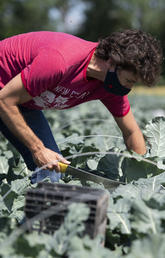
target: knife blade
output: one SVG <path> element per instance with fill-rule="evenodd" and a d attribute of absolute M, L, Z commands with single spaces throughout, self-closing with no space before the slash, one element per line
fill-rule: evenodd
<path fill-rule="evenodd" d="M 99 184 L 100 183 L 102 183 L 106 189 L 110 190 L 114 190 L 115 189 L 120 185 L 125 185 L 125 183 L 123 182 L 112 180 L 101 176 L 95 175 L 82 169 L 77 168 L 73 167 L 70 165 L 65 164 L 60 162 L 58 162 L 58 163 L 60 167 L 60 172 L 63 173 L 68 173 L 68 174 L 78 178 L 80 181 L 84 182 L 88 181 L 92 181 Z"/>

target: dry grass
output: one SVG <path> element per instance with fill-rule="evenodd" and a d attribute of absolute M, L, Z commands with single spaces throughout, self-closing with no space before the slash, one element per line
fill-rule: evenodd
<path fill-rule="evenodd" d="M 131 94 L 144 95 L 154 95 L 161 96 L 165 95 L 165 86 L 156 86 L 152 88 L 150 88 L 146 86 L 136 86 L 138 87 L 134 87 L 131 92 Z"/>

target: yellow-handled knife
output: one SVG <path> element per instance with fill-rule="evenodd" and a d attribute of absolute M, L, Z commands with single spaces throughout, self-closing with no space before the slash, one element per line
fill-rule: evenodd
<path fill-rule="evenodd" d="M 99 184 L 100 183 L 102 183 L 106 189 L 107 188 L 109 190 L 113 190 L 119 186 L 121 184 L 126 184 L 123 182 L 117 181 L 106 178 L 102 176 L 96 175 L 93 174 L 84 170 L 77 168 L 75 168 L 70 165 L 59 162 L 60 170 L 61 173 L 66 173 L 75 177 L 79 179 L 80 179 L 80 181 L 84 182 L 88 181 L 92 181 Z M 98 172 L 98 173 L 102 174 L 99 172 Z"/>

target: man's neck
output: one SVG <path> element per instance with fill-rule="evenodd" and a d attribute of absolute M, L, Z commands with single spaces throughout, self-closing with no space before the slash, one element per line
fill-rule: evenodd
<path fill-rule="evenodd" d="M 105 61 L 98 58 L 93 54 L 92 58 L 91 59 L 87 68 L 87 76 L 88 78 L 92 78 L 97 79 L 101 81 L 105 81 L 104 80 L 107 70 L 105 66 Z"/>
<path fill-rule="evenodd" d="M 89 78 L 93 78 L 97 79 L 104 82 L 105 78 L 107 72 L 110 68 L 110 64 L 106 61 L 99 58 L 95 56 L 95 55 L 94 53 L 91 59 L 87 68 L 87 77 Z"/>

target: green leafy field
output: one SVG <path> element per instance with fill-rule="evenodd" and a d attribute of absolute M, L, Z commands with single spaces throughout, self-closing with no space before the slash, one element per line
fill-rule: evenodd
<path fill-rule="evenodd" d="M 84 229 L 83 222 L 87 219 L 89 212 L 88 207 L 82 204 L 72 204 L 64 223 L 53 236 L 45 234 L 27 233 L 27 224 L 20 224 L 24 216 L 25 192 L 32 187 L 36 187 L 36 185 L 31 185 L 29 178 L 32 172 L 28 171 L 24 163 L 18 154 L 6 140 L 2 136 L 0 143 L 0 176 L 1 180 L 0 191 L 0 257 L 13 257 L 17 258 L 22 257 L 32 257 L 43 258 L 47 257 L 92 258 L 101 258 L 114 257 L 139 258 L 143 257 L 156 258 L 164 258 L 165 250 L 165 162 L 165 104 L 164 97 L 140 96 L 131 96 L 130 100 L 135 117 L 143 131 L 147 141 L 148 151 L 144 158 L 132 153 L 126 151 L 121 134 L 112 117 L 104 107 L 98 102 L 93 102 L 85 104 L 70 110 L 62 111 L 47 111 L 46 115 L 50 123 L 54 135 L 63 155 L 68 158 L 73 166 L 82 168 L 93 172 L 97 169 L 109 178 L 117 180 L 125 180 L 128 184 L 120 186 L 112 193 L 107 190 L 109 194 L 109 205 L 107 215 L 108 219 L 105 242 L 105 248 L 100 244 L 101 240 L 100 236 L 92 241 L 88 236 L 80 237 Z M 65 177 L 59 183 L 63 183 L 81 185 L 81 181 L 75 180 L 70 177 Z M 102 186 L 91 182 L 87 182 L 87 186 L 98 188 L 105 188 Z"/>

